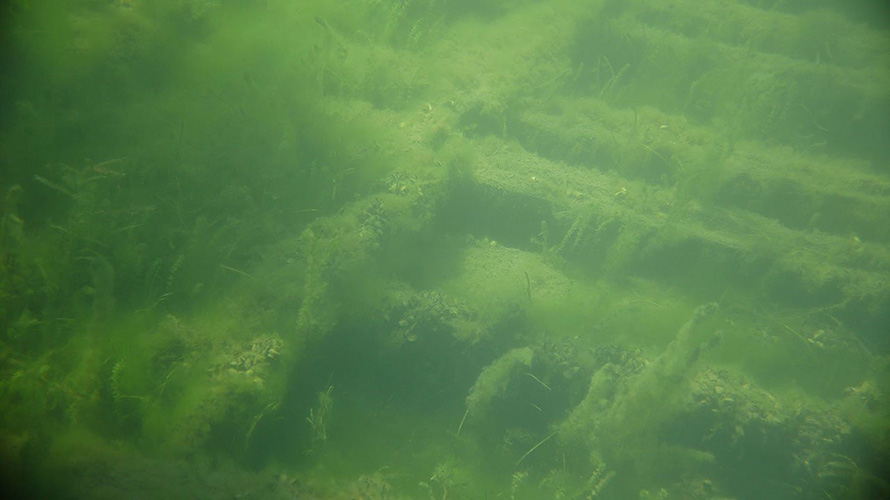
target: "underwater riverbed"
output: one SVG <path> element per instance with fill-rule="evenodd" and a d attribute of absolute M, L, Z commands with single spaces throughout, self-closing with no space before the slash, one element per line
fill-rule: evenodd
<path fill-rule="evenodd" d="M 870 499 L 890 496 L 890 402 L 887 397 L 890 311 L 890 90 L 890 11 L 878 2 L 711 0 L 562 0 L 136 1 L 6 1 L 0 10 L 0 217 L 0 488 L 17 498 L 362 499 Z"/>

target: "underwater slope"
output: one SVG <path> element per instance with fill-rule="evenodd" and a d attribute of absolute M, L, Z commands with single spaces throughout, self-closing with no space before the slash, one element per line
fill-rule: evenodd
<path fill-rule="evenodd" d="M 677 1 L 446 2 L 418 1 L 244 8 L 190 1 L 186 15 L 169 5 L 154 19 L 139 4 L 80 18 L 101 23 L 138 16 L 187 26 L 190 71 L 217 72 L 227 64 L 207 58 L 228 27 L 238 26 L 257 37 L 226 45 L 244 69 L 182 89 L 196 112 L 166 128 L 167 150 L 79 168 L 49 167 L 28 185 L 4 189 L 4 298 L 10 306 L 4 349 L 4 460 L 84 497 L 174 495 L 164 485 L 175 480 L 190 497 L 297 498 L 868 498 L 886 494 L 887 436 L 886 362 L 890 255 L 886 223 L 890 190 L 881 130 L 887 129 L 887 33 L 854 20 L 835 7 L 715 1 L 704 7 Z M 19 230 L 35 187 L 54 208 L 44 234 Z M 90 115 L 72 97 L 71 124 Z M 164 96 L 137 93 L 136 110 Z M 298 26 L 302 39 L 281 35 Z"/>

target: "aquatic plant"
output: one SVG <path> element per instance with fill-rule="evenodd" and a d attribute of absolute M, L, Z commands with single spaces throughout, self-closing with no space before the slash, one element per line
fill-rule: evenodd
<path fill-rule="evenodd" d="M 313 443 L 321 444 L 328 440 L 328 423 L 333 405 L 333 386 L 328 386 L 327 390 L 321 391 L 317 394 L 317 405 L 309 410 L 309 415 L 305 418 L 310 425 Z"/>
<path fill-rule="evenodd" d="M 530 347 L 517 347 L 506 352 L 482 370 L 466 398 L 466 408 L 469 415 L 475 418 L 482 417 L 495 399 L 502 395 L 515 376 L 529 368 L 533 360 L 534 353 Z"/>

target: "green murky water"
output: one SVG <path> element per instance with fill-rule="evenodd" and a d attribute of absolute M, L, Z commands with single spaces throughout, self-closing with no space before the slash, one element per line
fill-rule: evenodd
<path fill-rule="evenodd" d="M 890 13 L 879 1 L 350 0 L 341 2 L 265 0 L 12 0 L 0 6 L 0 442 L 3 490 L 22 498 L 351 499 L 871 499 L 890 495 L 890 403 L 887 399 L 890 310 Z"/>

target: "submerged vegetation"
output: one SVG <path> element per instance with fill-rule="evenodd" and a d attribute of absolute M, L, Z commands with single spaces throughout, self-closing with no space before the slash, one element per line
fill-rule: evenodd
<path fill-rule="evenodd" d="M 21 498 L 589 499 L 598 498 L 868 499 L 890 496 L 890 376 L 890 176 L 885 136 L 890 127 L 890 28 L 886 11 L 826 1 L 668 1 L 552 0 L 152 1 L 6 1 L 0 17 L 0 218 L 0 489 Z"/>

